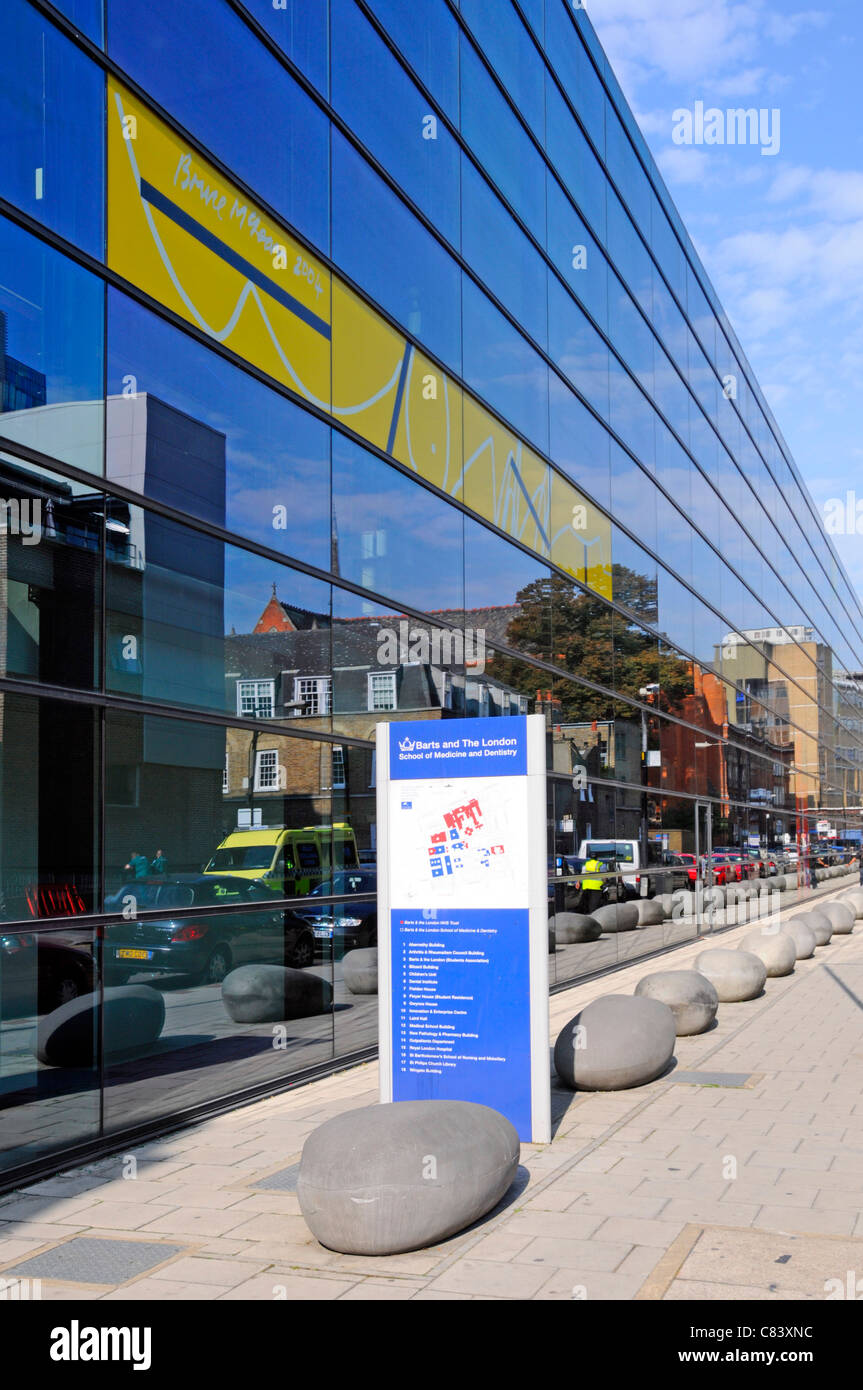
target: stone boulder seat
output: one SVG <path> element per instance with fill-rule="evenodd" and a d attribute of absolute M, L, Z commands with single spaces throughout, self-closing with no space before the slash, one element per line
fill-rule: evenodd
<path fill-rule="evenodd" d="M 296 1190 L 302 1214 L 314 1237 L 328 1249 L 347 1254 L 374 1256 L 399 1254 L 435 1245 L 479 1220 L 501 1200 L 514 1180 L 519 1164 L 520 1142 L 513 1124 L 496 1110 L 470 1102 L 447 1100 L 421 1100 L 375 1105 L 342 1113 L 322 1124 L 308 1136 L 302 1152 Z"/>
<path fill-rule="evenodd" d="M 577 1013 L 560 1032 L 554 1048 L 554 1065 L 560 1080 L 571 1089 L 589 1091 L 620 1090 L 646 1084 L 664 1072 L 673 1056 L 676 1034 L 675 1017 L 668 1005 L 656 999 L 642 996 L 606 995 L 594 1000 Z"/>
<path fill-rule="evenodd" d="M 638 983 L 634 992 L 636 996 L 655 999 L 669 1007 L 674 1018 L 677 1036 L 687 1036 L 703 1032 L 710 1027 L 716 1016 L 719 1000 L 715 987 L 705 976 L 696 971 L 682 969 L 659 971 L 645 976 Z"/>
<path fill-rule="evenodd" d="M 706 976 L 714 984 L 720 1002 L 740 1002 L 754 998 L 761 994 L 767 975 L 766 967 L 759 957 L 745 950 L 729 948 L 710 948 L 699 953 L 694 963 L 696 970 Z"/>

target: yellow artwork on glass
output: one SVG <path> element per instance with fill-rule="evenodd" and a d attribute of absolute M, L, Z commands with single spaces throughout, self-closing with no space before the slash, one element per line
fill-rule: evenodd
<path fill-rule="evenodd" d="M 108 264 L 113 271 L 235 353 L 526 546 L 604 596 L 612 597 L 610 522 L 582 494 L 373 309 L 124 86 L 108 80 Z"/>

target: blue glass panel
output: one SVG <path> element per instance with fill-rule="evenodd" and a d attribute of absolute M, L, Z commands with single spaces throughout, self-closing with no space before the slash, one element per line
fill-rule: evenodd
<path fill-rule="evenodd" d="M 633 302 L 629 294 L 612 271 L 609 275 L 609 336 L 613 346 L 635 374 L 648 392 L 652 393 L 654 385 L 654 356 L 655 340 L 647 324 Z"/>
<path fill-rule="evenodd" d="M 544 0 L 518 0 L 519 7 L 522 13 L 527 20 L 540 42 L 543 43 L 545 31 L 545 9 Z"/>
<path fill-rule="evenodd" d="M 328 92 L 328 0 L 244 0 L 245 5 L 287 55 L 305 75 L 325 96 Z"/>
<path fill-rule="evenodd" d="M 428 109 L 428 102 L 352 0 L 332 0 L 332 102 L 355 134 L 453 245 L 459 245 L 459 166 L 458 145 L 445 126 Z"/>
<path fill-rule="evenodd" d="M 7 220 L 0 217 L 0 388 L 0 434 L 89 471 L 101 473 L 103 456 L 104 283 Z"/>
<path fill-rule="evenodd" d="M 46 20 L 22 0 L 6 0 L 0 8 L 0 126 L 5 134 L 0 144 L 0 194 L 97 258 L 103 255 L 103 220 L 104 198 L 103 153 L 105 84 L 102 72 Z"/>
<path fill-rule="evenodd" d="M 612 356 L 610 360 L 609 384 L 610 396 L 610 426 L 645 467 L 652 472 L 655 466 L 654 409 L 623 366 Z"/>
<path fill-rule="evenodd" d="M 608 264 L 602 251 L 552 173 L 547 170 L 547 227 L 546 248 L 553 262 L 600 327 L 608 329 Z"/>
<path fill-rule="evenodd" d="M 606 429 L 555 373 L 550 375 L 550 453 L 552 458 L 589 497 L 608 510 L 610 503 L 609 455 L 611 439 Z"/>
<path fill-rule="evenodd" d="M 54 0 L 57 9 L 66 15 L 78 29 L 100 47 L 103 45 L 103 0 Z"/>
<path fill-rule="evenodd" d="M 544 133 L 544 108 L 543 91 L 545 66 L 522 22 L 508 0 L 498 0 L 497 4 L 489 5 L 487 0 L 460 0 L 461 12 L 480 49 L 499 77 L 516 107 L 541 141 Z"/>
<path fill-rule="evenodd" d="M 617 187 L 621 197 L 638 225 L 648 234 L 649 227 L 651 191 L 646 176 L 625 130 L 615 112 L 609 106 L 606 111 L 606 165 Z"/>
<path fill-rule="evenodd" d="M 463 513 L 347 438 L 333 434 L 333 503 L 334 527 L 338 537 L 338 572 L 342 577 L 421 609 L 461 609 L 463 605 Z"/>
<path fill-rule="evenodd" d="M 228 5 L 197 0 L 108 0 L 108 49 L 111 56 L 181 123 L 293 226 L 325 251 L 329 245 L 329 120 Z"/>
<path fill-rule="evenodd" d="M 549 158 L 564 182 L 569 193 L 580 209 L 598 237 L 604 240 L 606 224 L 606 193 L 607 181 L 602 167 L 592 151 L 582 131 L 573 117 L 551 75 L 546 74 L 546 150 Z"/>
<path fill-rule="evenodd" d="M 333 259 L 346 273 L 458 374 L 461 370 L 461 268 L 348 142 L 335 130 L 333 134 Z"/>
<path fill-rule="evenodd" d="M 605 119 L 607 96 L 570 17 L 565 0 L 548 0 L 546 8 L 546 50 L 550 57 L 570 101 L 577 112 L 600 155 L 605 153 Z"/>
<path fill-rule="evenodd" d="M 609 187 L 607 194 L 608 212 L 608 231 L 607 246 L 610 259 L 635 298 L 649 316 L 653 310 L 653 290 L 654 268 L 650 258 L 628 215 L 616 195 Z"/>
<path fill-rule="evenodd" d="M 463 337 L 464 377 L 468 384 L 518 430 L 546 453 L 548 446 L 548 366 L 478 288 L 465 276 L 463 287 Z"/>
<path fill-rule="evenodd" d="M 320 567 L 329 568 L 332 551 L 329 499 L 330 428 L 324 423 L 120 293 L 112 290 L 109 296 L 109 331 L 107 451 L 108 476 L 153 498 Z"/>
<path fill-rule="evenodd" d="M 554 361 L 573 384 L 606 421 L 609 417 L 609 356 L 608 347 L 564 288 L 554 279 L 549 280 L 549 351 Z"/>
<path fill-rule="evenodd" d="M 647 477 L 638 465 L 616 442 L 612 441 L 611 450 L 611 510 L 614 517 L 636 535 L 643 544 L 653 550 L 657 550 L 657 490 L 651 479 Z"/>
<path fill-rule="evenodd" d="M 484 282 L 543 348 L 547 342 L 547 321 L 545 285 L 547 266 L 500 200 L 467 157 L 463 154 L 462 187 L 462 254 Z"/>
<path fill-rule="evenodd" d="M 467 39 L 462 34 L 461 49 L 461 82 L 462 134 L 482 165 L 539 242 L 543 242 L 545 234 L 544 167 L 539 154 L 503 97 Z"/>
<path fill-rule="evenodd" d="M 369 6 L 432 95 L 454 124 L 458 124 L 459 114 L 459 32 L 457 22 L 444 0 L 423 0 L 422 5 L 406 5 L 403 0 L 368 0 Z"/>

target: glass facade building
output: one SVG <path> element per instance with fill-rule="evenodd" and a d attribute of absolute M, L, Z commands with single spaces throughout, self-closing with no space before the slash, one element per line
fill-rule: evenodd
<path fill-rule="evenodd" d="M 544 713 L 547 725 L 549 893 L 560 904 L 558 869 L 587 840 L 640 845 L 651 891 L 712 846 L 771 852 L 851 837 L 863 769 L 863 611 L 582 9 L 554 0 L 76 0 L 5 0 L 0 12 L 0 508 L 0 1171 L 7 1181 L 97 1144 L 291 1083 L 375 1048 L 377 999 L 345 991 L 343 953 L 375 938 L 375 726 L 378 721 Z M 239 963 L 290 964 L 332 984 L 334 1005 L 278 1028 L 233 1021 L 222 1004 L 221 979 Z M 554 986 L 706 928 L 697 918 L 633 936 L 557 948 L 548 959 Z M 144 1043 L 112 991 L 126 983 L 155 989 L 166 1010 L 159 1037 Z M 83 1042 L 58 1043 L 57 1010 L 93 992 Z"/>

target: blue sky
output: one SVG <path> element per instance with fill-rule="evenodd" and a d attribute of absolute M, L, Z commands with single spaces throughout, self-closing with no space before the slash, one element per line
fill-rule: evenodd
<path fill-rule="evenodd" d="M 796 6 L 765 0 L 587 0 L 586 8 L 692 238 L 818 507 L 852 490 L 863 503 L 863 445 L 860 383 L 863 372 L 863 123 L 860 119 L 863 47 L 863 8 L 858 0 Z M 701 101 L 707 107 L 779 108 L 781 145 L 774 156 L 763 156 L 757 146 L 679 145 L 672 141 L 673 112 Z M 857 591 L 863 595 L 863 533 L 832 537 Z"/>

